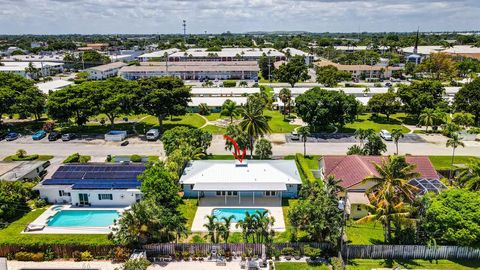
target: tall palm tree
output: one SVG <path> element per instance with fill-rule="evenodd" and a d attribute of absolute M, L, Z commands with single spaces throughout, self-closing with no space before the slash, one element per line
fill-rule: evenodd
<path fill-rule="evenodd" d="M 467 169 L 462 171 L 459 175 L 457 181 L 461 187 L 465 188 L 472 191 L 480 191 L 480 160 L 476 159 L 471 159 L 467 164 Z"/>
<path fill-rule="evenodd" d="M 263 136 L 271 132 L 271 129 L 268 123 L 267 119 L 263 114 L 263 106 L 257 106 L 259 105 L 252 102 L 248 102 L 241 110 L 241 114 L 243 118 L 239 125 L 242 130 L 247 133 L 250 139 L 250 144 L 253 146 L 255 139 L 261 136 Z M 250 149 L 250 157 L 253 158 L 253 147 Z"/>
<path fill-rule="evenodd" d="M 284 105 L 284 112 L 283 110 L 284 118 L 285 120 L 285 108 L 287 107 L 286 105 L 288 102 L 288 113 L 290 116 L 290 104 L 292 96 L 291 90 L 287 88 L 282 88 L 279 93 L 279 97 L 281 101 L 282 101 Z"/>
<path fill-rule="evenodd" d="M 359 128 L 361 129 L 357 129 L 354 134 L 355 138 L 360 140 L 360 145 L 362 149 L 364 145 L 364 140 L 368 138 L 371 135 L 375 133 L 373 129 L 365 129 Z"/>
<path fill-rule="evenodd" d="M 242 230 L 242 234 L 244 241 L 244 243 L 248 243 L 253 231 L 252 232 L 253 225 L 255 221 L 253 216 L 248 212 L 245 212 L 245 216 L 243 220 L 239 220 L 236 224 L 236 228 L 241 228 Z M 253 242 L 255 242 L 255 237 L 253 234 Z"/>
<path fill-rule="evenodd" d="M 324 183 L 323 187 L 327 194 L 329 194 L 333 196 L 337 196 L 337 194 L 341 192 L 345 192 L 346 189 L 339 184 L 343 181 L 339 179 L 338 179 L 333 176 L 329 176 L 324 182 Z"/>
<path fill-rule="evenodd" d="M 433 126 L 436 118 L 435 114 L 435 110 L 430 108 L 425 108 L 420 115 L 419 122 L 421 125 L 425 126 L 425 132 L 428 132 L 428 128 L 429 126 Z"/>
<path fill-rule="evenodd" d="M 393 129 L 391 133 L 391 135 L 393 139 L 396 146 L 396 155 L 400 154 L 399 153 L 399 149 L 398 147 L 400 138 L 403 138 L 404 136 L 404 134 L 401 129 Z"/>
<path fill-rule="evenodd" d="M 234 117 L 238 116 L 240 112 L 239 111 L 235 102 L 229 99 L 228 99 L 223 103 L 221 112 L 220 113 L 221 116 L 229 116 L 230 118 L 230 124 L 234 123 L 233 122 L 233 117 Z"/>
<path fill-rule="evenodd" d="M 451 165 L 449 175 L 449 180 L 450 182 L 452 178 L 453 164 L 454 164 L 455 152 L 456 148 L 460 146 L 464 147 L 465 146 L 463 142 L 459 137 L 458 133 L 453 133 L 450 139 L 448 139 L 446 143 L 446 147 L 452 147 L 452 154 Z"/>
<path fill-rule="evenodd" d="M 304 150 L 304 156 L 306 156 L 306 142 L 309 135 L 310 137 L 310 128 L 307 126 L 303 126 L 299 128 L 298 128 L 297 132 L 303 142 Z"/>
<path fill-rule="evenodd" d="M 373 175 L 366 178 L 361 183 L 373 182 L 373 185 L 365 191 L 367 195 L 374 195 L 374 197 L 381 199 L 388 197 L 393 199 L 397 202 L 404 201 L 409 202 L 413 202 L 415 197 L 415 192 L 419 189 L 412 185 L 408 181 L 419 176 L 419 173 L 413 171 L 417 165 L 413 164 L 407 163 L 405 157 L 401 156 L 391 156 L 387 159 L 384 159 L 380 164 L 374 163 L 375 168 L 378 173 L 378 176 Z"/>

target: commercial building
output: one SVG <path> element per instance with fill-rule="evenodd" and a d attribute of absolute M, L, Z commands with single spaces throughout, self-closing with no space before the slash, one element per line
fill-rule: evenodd
<path fill-rule="evenodd" d="M 364 181 L 367 177 L 374 176 L 380 176 L 374 165 L 379 164 L 389 157 L 381 156 L 360 156 L 356 155 L 344 156 L 327 156 L 321 158 L 319 164 L 319 168 L 322 179 L 327 179 L 330 175 L 341 181 L 339 185 L 346 189 L 348 202 L 351 210 L 350 217 L 355 219 L 363 217 L 368 214 L 366 205 L 370 203 L 368 196 L 366 195 L 366 191 L 374 185 L 374 181 Z M 413 179 L 408 179 L 410 184 L 418 187 L 418 194 L 424 194 L 427 192 L 439 192 L 446 188 L 439 180 L 439 176 L 427 156 L 406 156 L 406 162 L 415 165 L 414 171 L 418 173 L 420 177 Z M 345 196 L 345 194 L 340 195 Z"/>
<path fill-rule="evenodd" d="M 50 165 L 50 161 L 14 161 L 10 162 L 0 162 L 0 180 L 10 181 L 25 180 L 32 180 L 38 177 L 43 176 L 46 172 L 46 168 Z"/>
<path fill-rule="evenodd" d="M 402 53 L 406 56 L 408 60 L 415 57 L 420 58 L 420 62 L 429 56 L 434 53 L 440 53 L 440 52 L 449 54 L 453 56 L 460 56 L 470 58 L 480 59 L 480 48 L 468 45 L 456 45 L 448 48 L 441 46 L 414 46 L 402 48 Z"/>
<path fill-rule="evenodd" d="M 107 50 L 105 49 L 109 48 L 109 44 L 107 43 L 88 43 L 90 44 L 86 44 L 86 46 L 77 48 L 78 51 L 87 51 L 91 50 L 100 51 Z"/>
<path fill-rule="evenodd" d="M 115 62 L 107 64 L 98 66 L 90 68 L 86 70 L 88 73 L 88 79 L 93 80 L 101 80 L 106 79 L 110 77 L 114 77 L 118 75 L 120 69 L 128 64 L 121 62 Z"/>
<path fill-rule="evenodd" d="M 228 160 L 195 160 L 189 162 L 180 179 L 180 183 L 186 197 L 205 198 L 223 198 L 226 205 L 232 199 L 238 200 L 238 204 L 248 200 L 254 205 L 256 199 L 267 197 L 270 198 L 296 198 L 301 184 L 301 179 L 294 160 L 244 160 L 243 162 Z"/>
<path fill-rule="evenodd" d="M 209 107 L 212 112 L 217 112 L 221 111 L 222 106 L 226 100 L 230 100 L 234 102 L 239 106 L 246 104 L 248 95 L 249 95 L 261 92 L 259 88 L 253 88 L 247 87 L 243 88 L 235 87 L 236 88 L 219 87 L 203 88 L 193 87 L 191 90 L 192 99 L 189 103 L 189 108 L 194 112 L 198 111 L 199 104 L 205 104 Z"/>
<path fill-rule="evenodd" d="M 4 72 L 16 74 L 26 78 L 31 76 L 26 71 L 30 63 L 35 68 L 39 70 L 39 75 L 42 77 L 54 75 L 63 72 L 63 63 L 47 62 L 2 62 L 3 65 L 0 66 L 0 72 Z"/>
<path fill-rule="evenodd" d="M 313 63 L 314 61 L 314 55 L 313 55 L 297 49 L 295 48 L 290 48 L 290 47 L 282 50 L 286 55 L 295 56 L 302 56 L 305 60 L 305 64 L 309 65 Z"/>
<path fill-rule="evenodd" d="M 43 93 L 48 94 L 49 94 L 50 91 L 55 91 L 63 88 L 73 84 L 75 82 L 60 79 L 56 80 L 49 81 L 41 83 L 37 83 L 36 85 Z"/>
<path fill-rule="evenodd" d="M 174 53 L 178 52 L 181 50 L 174 48 L 170 48 L 172 49 L 160 50 L 151 52 L 143 54 L 142 54 L 139 56 L 138 57 L 139 61 L 143 62 L 158 61 L 165 60 L 165 57 L 173 54 Z"/>
<path fill-rule="evenodd" d="M 223 48 L 219 51 L 209 51 L 205 48 L 194 48 L 184 51 L 179 51 L 168 56 L 170 62 L 193 61 L 258 61 L 260 57 L 264 55 L 272 58 L 272 61 L 277 61 L 286 60 L 285 54 L 273 48 Z"/>
<path fill-rule="evenodd" d="M 119 75 L 126 79 L 131 80 L 148 77 L 171 76 L 175 76 L 187 80 L 219 79 L 221 80 L 230 79 L 253 80 L 257 80 L 259 69 L 257 62 L 251 61 L 230 61 L 226 62 L 142 62 L 140 66 L 134 66 L 136 65 L 122 67 L 119 73 Z"/>
<path fill-rule="evenodd" d="M 395 66 L 375 65 L 347 65 L 339 64 L 329 61 L 323 60 L 315 63 L 318 67 L 327 66 L 335 66 L 338 70 L 347 71 L 352 74 L 352 79 L 358 80 L 363 79 L 371 78 L 380 79 L 388 79 L 392 77 L 396 72 L 399 72 L 404 68 Z"/>
<path fill-rule="evenodd" d="M 145 165 L 141 164 L 113 164 L 92 163 L 88 164 L 76 164 L 62 165 L 51 175 L 34 187 L 34 190 L 38 190 L 41 198 L 46 200 L 50 203 L 65 204 L 70 204 L 74 206 L 127 206 L 133 204 L 141 199 L 141 193 L 139 189 L 141 184 L 137 178 L 145 169 Z"/>

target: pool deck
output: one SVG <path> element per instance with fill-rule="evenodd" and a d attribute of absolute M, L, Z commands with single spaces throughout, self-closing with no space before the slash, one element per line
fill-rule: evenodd
<path fill-rule="evenodd" d="M 28 225 L 29 231 L 23 231 L 22 234 L 107 234 L 111 233 L 112 226 L 104 227 L 87 227 L 83 226 L 75 227 L 52 227 L 48 226 L 48 221 L 52 216 L 56 214 L 58 210 L 115 210 L 121 212 L 125 210 L 124 208 L 112 207 L 103 207 L 99 208 L 95 207 L 77 207 L 69 205 L 54 205 L 49 208 L 36 219 Z"/>
<path fill-rule="evenodd" d="M 282 232 L 286 230 L 285 225 L 281 201 L 281 198 L 255 198 L 255 205 L 250 197 L 250 199 L 245 198 L 239 205 L 238 198 L 227 198 L 226 204 L 224 198 L 213 197 L 211 198 L 201 198 L 193 221 L 191 231 L 194 232 L 209 232 L 204 226 L 207 221 L 206 216 L 212 214 L 213 209 L 218 208 L 262 208 L 268 210 L 269 214 L 274 217 L 275 221 L 273 228 L 275 231 Z M 241 228 L 235 228 L 236 223 L 232 223 L 230 229 L 233 232 L 241 232 Z"/>

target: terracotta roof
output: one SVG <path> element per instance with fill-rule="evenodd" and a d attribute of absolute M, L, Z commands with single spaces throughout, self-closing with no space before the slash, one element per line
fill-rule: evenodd
<path fill-rule="evenodd" d="M 379 176 L 379 175 L 374 166 L 375 163 L 379 164 L 388 157 L 384 156 L 365 156 L 352 155 L 348 156 L 323 156 L 324 166 L 324 175 L 327 177 L 332 175 L 341 180 L 340 185 L 346 188 L 351 187 L 361 182 L 368 176 Z M 439 178 L 437 173 L 427 156 L 406 156 L 406 162 L 417 165 L 414 171 L 419 173 L 421 178 L 432 179 L 437 179 Z"/>

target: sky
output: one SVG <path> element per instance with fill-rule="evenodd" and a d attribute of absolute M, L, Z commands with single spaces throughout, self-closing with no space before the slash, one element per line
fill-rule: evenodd
<path fill-rule="evenodd" d="M 0 0 L 0 34 L 107 34 L 111 33 L 152 34 L 182 33 L 182 20 L 187 20 L 187 33 L 220 33 L 228 31 L 235 33 L 255 31 L 361 32 L 411 32 L 420 27 L 421 31 L 449 31 L 480 30 L 480 0 L 326 0 Z"/>

